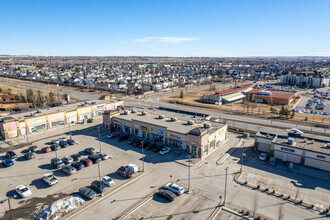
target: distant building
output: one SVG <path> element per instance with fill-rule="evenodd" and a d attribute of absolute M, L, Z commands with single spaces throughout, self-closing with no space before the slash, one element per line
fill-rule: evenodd
<path fill-rule="evenodd" d="M 311 72 L 304 72 L 302 73 L 290 73 L 286 75 L 281 75 L 280 78 L 280 83 L 298 86 L 307 87 L 316 87 L 314 88 L 326 87 L 330 85 L 330 79 L 328 75 L 326 74 L 317 73 Z"/>
<path fill-rule="evenodd" d="M 253 88 L 251 88 L 253 84 L 247 84 L 245 85 L 240 85 L 236 86 L 217 92 L 214 94 L 202 96 L 200 98 L 201 101 L 209 103 L 217 104 L 221 105 L 222 104 L 228 103 L 240 100 L 244 98 L 245 98 L 245 93 L 252 89 Z"/>
<path fill-rule="evenodd" d="M 246 91 L 246 96 L 249 101 L 260 103 L 274 104 L 281 105 L 286 105 L 291 103 L 294 99 L 297 93 L 298 92 L 292 92 L 275 90 L 261 89 L 253 89 L 247 92 Z"/>

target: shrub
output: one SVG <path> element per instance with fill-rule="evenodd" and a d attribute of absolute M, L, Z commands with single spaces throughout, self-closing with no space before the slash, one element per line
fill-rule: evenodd
<path fill-rule="evenodd" d="M 273 190 L 272 193 L 275 194 L 275 190 Z"/>
<path fill-rule="evenodd" d="M 267 188 L 265 189 L 266 193 L 269 189 Z"/>
<path fill-rule="evenodd" d="M 249 213 L 251 212 L 247 211 L 246 210 L 245 215 L 249 216 L 251 214 Z"/>
<path fill-rule="evenodd" d="M 254 219 L 259 220 L 261 220 L 261 218 L 262 217 L 258 216 Z"/>
<path fill-rule="evenodd" d="M 299 202 L 300 203 L 302 204 L 303 202 L 302 198 Z"/>
<path fill-rule="evenodd" d="M 246 186 L 247 182 L 247 181 L 245 181 L 244 183 Z"/>
<path fill-rule="evenodd" d="M 290 194 L 287 198 L 288 199 L 290 199 L 291 198 Z"/>
<path fill-rule="evenodd" d="M 281 194 L 280 197 L 283 197 L 283 194 Z"/>
<path fill-rule="evenodd" d="M 327 214 L 329 212 L 329 208 L 328 207 L 325 211 Z"/>
<path fill-rule="evenodd" d="M 257 185 L 258 190 L 260 187 L 260 185 Z"/>
<path fill-rule="evenodd" d="M 314 208 L 314 204 L 313 205 L 312 203 L 311 208 Z"/>

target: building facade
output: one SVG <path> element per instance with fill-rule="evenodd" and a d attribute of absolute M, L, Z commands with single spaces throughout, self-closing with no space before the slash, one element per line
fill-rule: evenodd
<path fill-rule="evenodd" d="M 317 88 L 326 87 L 330 85 L 330 80 L 329 76 L 325 74 L 313 73 L 296 73 L 294 74 L 281 75 L 280 78 L 280 83 L 304 87 L 313 87 Z"/>

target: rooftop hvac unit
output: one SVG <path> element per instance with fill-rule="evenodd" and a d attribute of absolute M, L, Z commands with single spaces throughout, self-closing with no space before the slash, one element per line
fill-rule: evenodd
<path fill-rule="evenodd" d="M 210 128 L 211 126 L 212 125 L 208 123 L 204 123 L 204 128 Z"/>
<path fill-rule="evenodd" d="M 131 112 L 129 110 L 125 110 L 124 113 L 124 115 L 129 115 Z"/>
<path fill-rule="evenodd" d="M 31 111 L 30 116 L 35 116 L 35 114 L 36 113 L 32 112 Z"/>
<path fill-rule="evenodd" d="M 37 109 L 37 113 L 41 113 L 41 110 L 39 109 Z"/>
<path fill-rule="evenodd" d="M 172 121 L 177 121 L 177 118 L 176 117 L 172 117 L 171 120 Z"/>
<path fill-rule="evenodd" d="M 86 102 L 85 100 L 84 104 L 88 104 L 87 100 Z"/>
<path fill-rule="evenodd" d="M 189 120 L 188 123 L 189 125 L 193 125 L 195 122 L 193 120 Z"/>
<path fill-rule="evenodd" d="M 93 100 L 92 104 L 96 104 L 95 100 L 94 102 Z"/>
<path fill-rule="evenodd" d="M 159 115 L 159 119 L 164 119 L 165 116 L 163 115 Z"/>
<path fill-rule="evenodd" d="M 147 113 L 148 112 L 144 111 L 143 110 L 142 115 L 147 115 Z"/>
<path fill-rule="evenodd" d="M 330 148 L 330 141 L 328 144 L 327 142 L 327 147 Z"/>
<path fill-rule="evenodd" d="M 132 108 L 131 113 L 136 113 L 136 111 L 137 110 L 133 109 Z"/>
<path fill-rule="evenodd" d="M 288 139 L 288 144 L 292 145 L 294 142 L 294 138 L 290 137 Z"/>

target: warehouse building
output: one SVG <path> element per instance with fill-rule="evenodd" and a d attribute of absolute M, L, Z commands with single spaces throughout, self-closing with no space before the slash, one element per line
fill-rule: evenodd
<path fill-rule="evenodd" d="M 245 84 L 247 85 L 242 85 L 234 86 L 228 89 L 222 90 L 213 94 L 202 96 L 200 98 L 201 101 L 203 102 L 221 105 L 222 104 L 224 104 L 233 102 L 244 99 L 245 97 L 245 93 L 250 90 L 253 84 Z"/>
<path fill-rule="evenodd" d="M 159 144 L 179 148 L 188 152 L 201 158 L 221 146 L 228 137 L 226 124 L 217 122 L 202 120 L 198 120 L 195 118 L 187 115 L 172 113 L 174 112 L 159 110 L 154 110 L 151 114 L 144 111 L 140 112 L 133 110 L 126 110 L 121 113 L 117 113 L 110 111 L 105 112 L 103 117 L 104 127 L 113 130 L 119 131 L 141 139 L 144 139 Z"/>
<path fill-rule="evenodd" d="M 255 140 L 255 145 L 258 151 L 269 153 L 272 156 L 279 160 L 286 162 L 290 162 L 307 166 L 327 171 L 330 172 L 330 138 L 326 137 L 322 138 L 314 138 L 310 136 L 303 136 L 293 137 L 286 132 L 278 133 L 273 133 L 263 132 L 259 131 L 256 135 Z"/>
<path fill-rule="evenodd" d="M 262 89 L 253 89 L 245 93 L 248 100 L 252 102 L 263 103 L 272 104 L 283 105 L 287 105 L 291 103 L 293 101 L 297 94 L 297 92 L 292 92 L 276 90 Z"/>
<path fill-rule="evenodd" d="M 82 102 L 72 103 L 56 107 L 50 108 L 50 107 L 41 109 L 24 112 L 16 113 L 0 119 L 0 135 L 3 140 L 9 139 L 45 130 L 50 129 L 68 124 L 86 120 L 89 119 L 101 116 L 106 110 L 113 110 L 118 108 L 118 106 L 122 106 L 124 105 L 123 101 L 112 101 L 96 100 L 98 101 L 86 102 Z"/>

